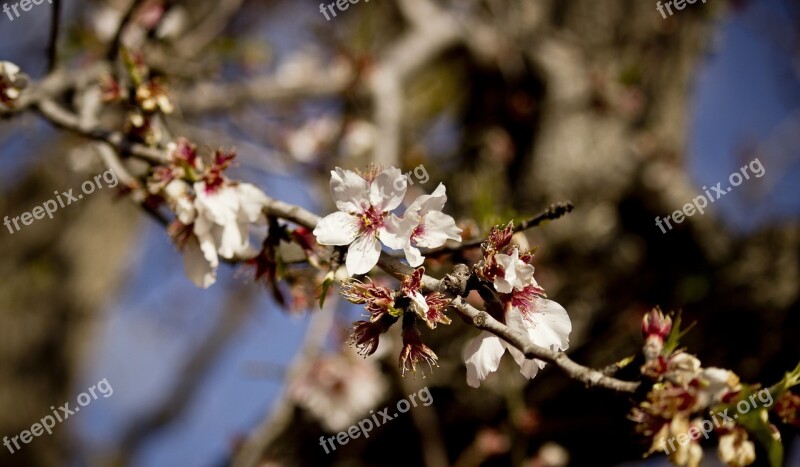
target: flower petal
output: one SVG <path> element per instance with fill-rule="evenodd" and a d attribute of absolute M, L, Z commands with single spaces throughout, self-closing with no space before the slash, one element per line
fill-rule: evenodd
<path fill-rule="evenodd" d="M 347 245 L 353 242 L 358 234 L 359 228 L 356 217 L 346 212 L 339 211 L 326 216 L 319 221 L 313 232 L 318 242 L 323 245 Z"/>
<path fill-rule="evenodd" d="M 524 317 L 517 311 L 517 315 L 526 322 L 527 334 L 535 344 L 555 350 L 566 350 L 569 346 L 569 335 L 572 329 L 571 321 L 565 309 L 557 302 L 539 297 L 535 297 L 532 309 L 533 313 L 526 313 Z M 510 311 L 509 315 L 513 315 Z"/>
<path fill-rule="evenodd" d="M 379 229 L 380 241 L 391 249 L 404 249 L 409 244 L 411 235 L 416 225 L 413 219 L 409 217 L 405 217 L 401 218 L 393 214 L 385 218 L 384 225 Z"/>
<path fill-rule="evenodd" d="M 331 171 L 330 189 L 337 208 L 341 211 L 348 212 L 360 212 L 369 202 L 369 185 L 363 178 L 354 172 L 336 167 L 335 171 Z"/>
<path fill-rule="evenodd" d="M 461 229 L 457 227 L 454 218 L 439 211 L 430 211 L 425 214 L 421 222 L 422 228 L 420 232 L 414 239 L 415 245 L 424 248 L 436 248 L 444 245 L 448 239 L 457 241 L 461 241 L 460 233 Z"/>
<path fill-rule="evenodd" d="M 421 195 L 409 206 L 408 210 L 416 212 L 423 216 L 430 211 L 442 211 L 447 199 L 445 185 L 441 182 L 434 191 L 434 192 L 429 195 Z"/>
<path fill-rule="evenodd" d="M 480 386 L 480 382 L 486 379 L 489 374 L 496 371 L 499 365 L 502 356 L 504 352 L 504 347 L 501 343 L 500 338 L 488 332 L 484 331 L 470 342 L 463 352 L 467 373 L 467 384 L 472 387 L 476 388 Z"/>
<path fill-rule="evenodd" d="M 183 250 L 183 259 L 185 272 L 190 279 L 195 283 L 195 285 L 204 289 L 210 287 L 216 280 L 216 269 L 218 265 L 218 261 L 215 252 L 212 257 L 213 261 L 209 261 L 207 257 L 201 249 L 197 239 L 193 236 L 187 240 Z"/>
<path fill-rule="evenodd" d="M 546 362 L 536 359 L 526 359 L 523 353 L 515 347 L 503 341 L 504 345 L 520 368 L 520 373 L 528 379 L 532 379 L 537 375 L 539 370 L 543 368 L 546 364 Z"/>
<path fill-rule="evenodd" d="M 407 182 L 406 178 L 398 168 L 391 167 L 380 172 L 372 182 L 369 191 L 369 198 L 370 204 L 380 211 L 390 211 L 398 207 L 402 202 L 405 196 L 407 189 Z"/>
<path fill-rule="evenodd" d="M 381 249 L 381 245 L 377 238 L 371 234 L 365 234 L 356 238 L 349 247 L 346 259 L 346 268 L 349 275 L 366 274 L 376 265 L 380 256 Z"/>
<path fill-rule="evenodd" d="M 253 185 L 248 183 L 240 183 L 234 187 L 239 199 L 240 210 L 239 215 L 251 223 L 265 223 L 265 218 L 263 215 L 263 211 L 268 201 L 267 196 L 260 189 Z"/>

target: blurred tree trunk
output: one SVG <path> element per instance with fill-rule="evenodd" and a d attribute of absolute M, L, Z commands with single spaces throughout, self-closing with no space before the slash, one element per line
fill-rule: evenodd
<path fill-rule="evenodd" d="M 138 215 L 128 202 L 115 202 L 113 189 L 103 189 L 56 212 L 52 221 L 46 217 L 11 235 L 4 226 L 0 246 L 2 280 L 0 284 L 0 330 L 0 435 L 11 438 L 35 424 L 67 401 L 74 408 L 76 398 L 83 390 L 76 386 L 76 377 L 85 364 L 95 336 L 95 326 L 102 318 L 101 314 L 118 287 L 125 272 L 125 263 L 134 240 Z M 32 154 L 46 152 L 48 148 L 59 148 L 57 157 L 44 158 L 0 199 L 3 215 L 16 216 L 53 197 L 54 190 L 64 191 L 77 186 L 97 173 L 76 174 L 66 166 L 67 146 L 60 139 L 39 148 L 25 148 Z M 13 454 L 5 447 L 0 448 L 0 466 L 32 467 L 64 466 L 72 444 L 68 438 L 73 420 L 67 420 L 62 424 L 57 424 L 52 435 L 44 433 Z"/>

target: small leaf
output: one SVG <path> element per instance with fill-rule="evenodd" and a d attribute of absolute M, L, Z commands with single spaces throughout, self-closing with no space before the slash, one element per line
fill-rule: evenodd
<path fill-rule="evenodd" d="M 328 291 L 330 288 L 334 281 L 334 273 L 335 272 L 331 271 L 326 275 L 325 279 L 321 285 L 321 292 L 318 298 L 319 300 L 319 304 L 320 308 L 323 308 L 325 300 L 327 296 Z"/>
<path fill-rule="evenodd" d="M 679 311 L 673 320 L 673 324 L 669 334 L 664 344 L 662 355 L 670 355 L 678 347 L 680 339 L 690 331 L 696 324 L 696 322 L 694 322 L 685 329 L 681 331 L 681 312 Z"/>

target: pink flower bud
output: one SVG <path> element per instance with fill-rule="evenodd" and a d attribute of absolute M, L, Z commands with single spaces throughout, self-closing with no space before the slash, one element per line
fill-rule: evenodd
<path fill-rule="evenodd" d="M 669 334 L 672 326 L 672 321 L 669 316 L 665 316 L 659 308 L 655 308 L 644 316 L 642 323 L 642 332 L 644 337 L 647 338 L 654 335 L 658 336 L 662 339 L 666 338 Z"/>

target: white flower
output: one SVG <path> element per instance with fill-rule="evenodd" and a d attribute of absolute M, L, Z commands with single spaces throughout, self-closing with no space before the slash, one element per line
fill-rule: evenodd
<path fill-rule="evenodd" d="M 313 361 L 308 369 L 299 375 L 289 387 L 289 395 L 320 422 L 325 429 L 334 433 L 342 431 L 368 415 L 368 411 L 380 403 L 388 387 L 387 382 L 373 359 L 368 360 L 359 358 L 351 351 L 339 354 L 325 355 Z"/>
<path fill-rule="evenodd" d="M 503 275 L 496 275 L 493 281 L 496 290 L 501 293 L 511 293 L 515 290 L 522 290 L 528 285 L 538 286 L 533 276 L 534 272 L 534 267 L 519 259 L 519 250 L 514 248 L 511 255 L 501 254 L 496 254 L 495 259 L 503 271 Z"/>
<path fill-rule="evenodd" d="M 448 239 L 457 241 L 461 241 L 460 230 L 456 225 L 455 221 L 452 217 L 441 212 L 447 200 L 445 187 L 441 182 L 431 195 L 420 195 L 406 210 L 402 218 L 392 215 L 390 222 L 395 231 L 401 232 L 400 236 L 405 239 L 403 249 L 407 260 L 410 266 L 415 267 L 419 266 L 425 261 L 418 247 L 425 248 L 435 248 L 443 246 Z"/>
<path fill-rule="evenodd" d="M 267 202 L 266 196 L 257 188 L 251 184 L 241 183 L 234 185 L 224 185 L 214 190 L 207 190 L 205 182 L 197 182 L 194 186 L 196 196 L 195 203 L 197 214 L 194 231 L 200 242 L 201 249 L 211 248 L 225 259 L 232 259 L 237 256 L 249 255 L 253 253 L 250 249 L 249 240 L 249 224 L 254 223 L 266 223 L 262 211 Z"/>
<path fill-rule="evenodd" d="M 165 189 L 167 199 L 181 223 L 187 225 L 193 222 L 192 233 L 183 245 L 184 265 L 187 275 L 198 287 L 207 288 L 215 282 L 220 256 L 227 259 L 242 258 L 250 258 L 257 252 L 249 246 L 250 224 L 265 224 L 265 219 L 262 211 L 267 201 L 263 192 L 251 184 L 243 183 L 222 185 L 214 189 L 207 189 L 205 181 L 194 183 L 195 198 L 193 204 L 187 204 L 188 195 L 182 181 L 174 181 L 169 183 Z"/>
<path fill-rule="evenodd" d="M 407 188 L 405 178 L 399 169 L 393 167 L 384 170 L 368 180 L 352 171 L 337 168 L 332 173 L 330 184 L 332 195 L 339 212 L 332 213 L 320 220 L 313 233 L 321 245 L 349 245 L 346 261 L 346 268 L 349 275 L 364 274 L 368 272 L 377 264 L 381 250 L 381 242 L 393 249 L 401 249 L 405 241 L 397 234 L 396 229 L 386 221 L 388 213 L 399 206 L 403 199 Z"/>
<path fill-rule="evenodd" d="M 530 309 L 525 311 L 513 306 L 506 314 L 506 323 L 508 327 L 519 332 L 537 345 L 559 351 L 567 350 L 569 343 L 569 334 L 572 328 L 570 319 L 565 309 L 556 302 L 539 297 L 533 297 Z M 520 367 L 520 373 L 532 380 L 547 363 L 536 359 L 525 359 L 524 354 L 513 346 L 495 335 L 484 331 L 467 346 L 463 354 L 467 369 L 467 384 L 473 387 L 479 387 L 481 382 L 491 373 L 497 370 L 503 354 L 506 348 Z"/>

